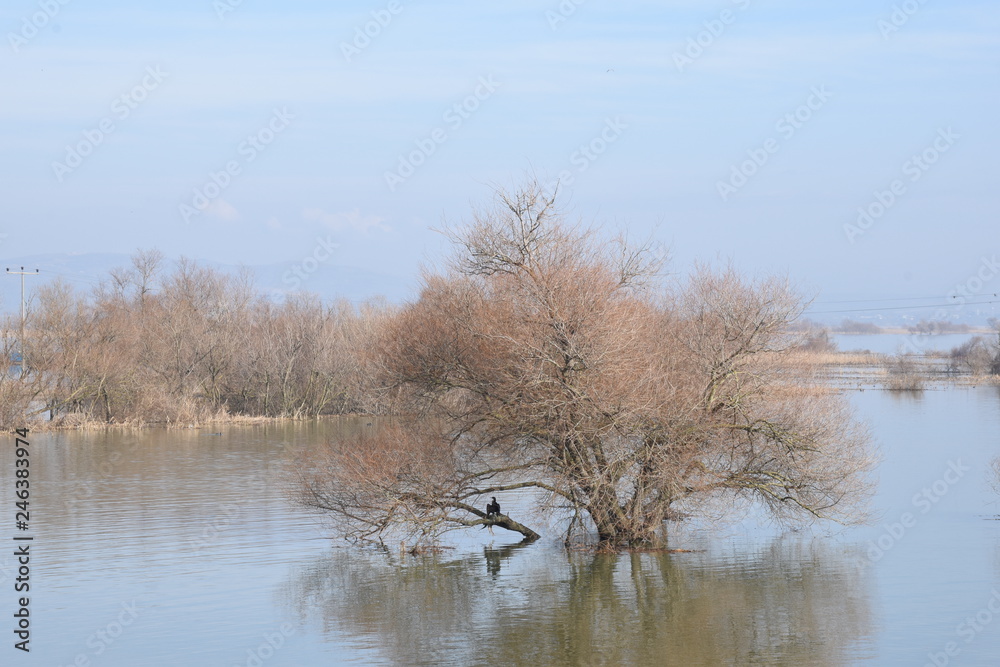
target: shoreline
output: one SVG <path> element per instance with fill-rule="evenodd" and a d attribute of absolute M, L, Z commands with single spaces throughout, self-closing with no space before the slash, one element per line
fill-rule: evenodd
<path fill-rule="evenodd" d="M 252 426 L 314 421 L 329 421 L 346 418 L 358 419 L 362 418 L 373 419 L 387 416 L 361 413 L 325 414 L 313 417 L 272 417 L 241 415 L 226 417 L 217 416 L 201 421 L 183 423 L 163 421 L 112 423 L 90 420 L 86 420 L 77 422 L 68 415 L 55 421 L 41 421 L 37 419 L 25 420 L 25 427 L 34 432 L 79 431 L 116 430 L 120 431 L 157 429 L 170 430 L 204 430 L 216 426 Z"/>
<path fill-rule="evenodd" d="M 901 358 L 896 355 L 857 351 L 805 352 L 789 353 L 784 366 L 790 380 L 805 390 L 829 389 L 834 391 L 863 390 L 879 390 L 914 393 L 925 390 L 938 390 L 945 387 L 977 387 L 981 385 L 1000 386 L 1000 375 L 978 375 L 967 372 L 949 370 L 943 362 L 946 357 L 944 353 L 929 353 L 904 357 L 911 365 L 902 379 L 894 368 Z M 140 421 L 121 423 L 110 423 L 84 419 L 78 415 L 65 415 L 54 421 L 26 420 L 23 425 L 34 431 L 144 430 L 156 428 L 170 430 L 202 430 L 219 426 L 247 426 L 362 418 L 373 419 L 393 416 L 367 413 L 345 413 L 303 417 L 273 417 L 246 415 L 218 415 L 199 421 Z"/>

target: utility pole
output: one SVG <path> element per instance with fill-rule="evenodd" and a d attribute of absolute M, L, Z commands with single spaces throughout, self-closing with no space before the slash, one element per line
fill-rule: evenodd
<path fill-rule="evenodd" d="M 23 348 L 25 323 L 25 303 L 24 280 L 25 275 L 37 275 L 40 270 L 29 271 L 25 271 L 23 265 L 20 271 L 13 271 L 6 267 L 6 272 L 11 275 L 21 275 L 21 295 L 20 318 L 20 327 L 19 348 L 21 373 L 24 374 L 25 364 L 25 360 Z"/>

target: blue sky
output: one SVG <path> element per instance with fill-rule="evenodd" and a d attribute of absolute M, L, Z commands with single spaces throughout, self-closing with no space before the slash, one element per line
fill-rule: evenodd
<path fill-rule="evenodd" d="M 569 175 L 561 197 L 569 217 L 620 227 L 669 247 L 673 271 L 685 271 L 694 260 L 732 261 L 750 273 L 786 272 L 804 293 L 826 299 L 947 295 L 979 274 L 979 293 L 1000 292 L 1000 278 L 983 269 L 1000 250 L 997 174 L 1000 5 L 986 1 L 887 1 L 547 2 L 265 2 L 261 0 L 183 0 L 154 8 L 95 0 L 8 0 L 1 11 L 0 106 L 0 259 L 43 253 L 124 253 L 155 246 L 166 254 L 236 264 L 297 263 L 308 257 L 415 279 L 419 264 L 439 256 L 443 241 L 430 227 L 463 219 L 473 205 L 487 201 L 492 184 L 515 185 L 529 172 L 545 182 Z M 876 215 L 858 227 L 859 207 Z"/>

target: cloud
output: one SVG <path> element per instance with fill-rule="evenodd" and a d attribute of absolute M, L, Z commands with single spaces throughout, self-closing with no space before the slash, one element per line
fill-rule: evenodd
<path fill-rule="evenodd" d="M 216 199 L 207 207 L 206 212 L 219 219 L 226 221 L 232 221 L 239 220 L 241 216 L 236 208 L 221 198 Z"/>
<path fill-rule="evenodd" d="M 307 220 L 318 222 L 335 231 L 353 230 L 366 233 L 373 229 L 377 229 L 386 232 L 392 231 L 390 227 L 384 224 L 385 218 L 373 215 L 362 215 L 359 207 L 347 212 L 327 213 L 317 208 L 311 208 L 303 211 L 303 217 Z"/>

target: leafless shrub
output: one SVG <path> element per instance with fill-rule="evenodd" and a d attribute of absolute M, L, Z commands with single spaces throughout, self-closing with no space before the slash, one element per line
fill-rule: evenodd
<path fill-rule="evenodd" d="M 991 487 L 995 493 L 1000 494 L 1000 456 L 991 460 L 989 464 L 988 480 Z"/>
<path fill-rule="evenodd" d="M 802 341 L 797 346 L 797 350 L 801 352 L 823 354 L 833 353 L 837 351 L 837 343 L 830 339 L 830 332 L 826 329 L 815 329 L 804 332 Z"/>
<path fill-rule="evenodd" d="M 912 355 L 904 354 L 898 354 L 891 358 L 886 365 L 887 376 L 886 374 L 885 388 L 895 391 L 923 391 L 926 380 L 926 374 Z"/>
<path fill-rule="evenodd" d="M 977 376 L 994 375 L 1000 375 L 1000 333 L 995 337 L 975 336 L 959 346 L 952 349 L 949 354 L 949 368 L 954 371 L 967 372 Z"/>

